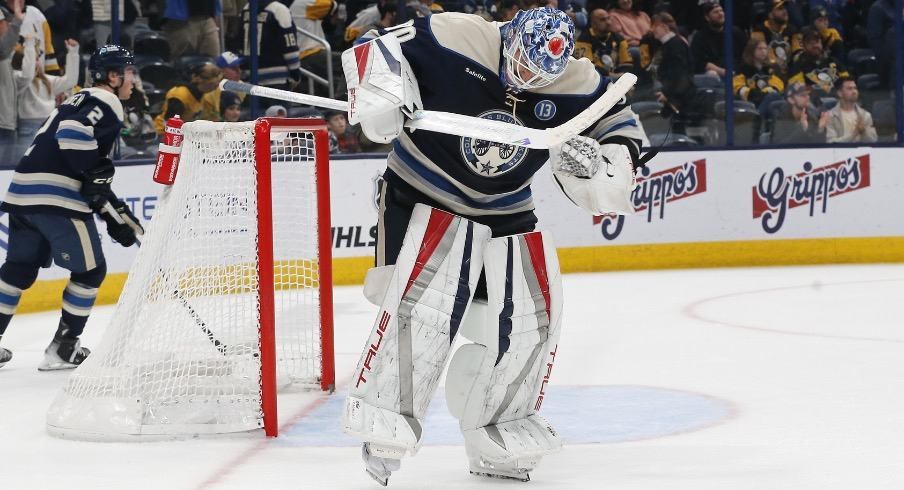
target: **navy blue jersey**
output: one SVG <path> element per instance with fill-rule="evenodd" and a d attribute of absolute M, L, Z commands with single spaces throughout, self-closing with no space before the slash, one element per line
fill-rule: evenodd
<path fill-rule="evenodd" d="M 92 213 L 80 191 L 82 186 L 82 172 L 98 166 L 98 159 L 109 154 L 122 127 L 123 117 L 122 106 L 117 96 L 101 88 L 87 88 L 75 94 L 54 110 L 37 133 L 32 144 L 17 165 L 8 191 L 0 207 L 3 211 L 22 214 L 33 213 L 45 213 L 85 219 L 90 218 Z"/>
<path fill-rule="evenodd" d="M 515 94 L 507 91 L 499 76 L 502 54 L 501 23 L 488 22 L 477 16 L 455 13 L 445 13 L 411 21 L 378 33 L 392 33 L 399 38 L 403 52 L 418 82 L 423 109 L 444 111 L 502 121 L 542 129 L 554 127 L 569 121 L 602 95 L 612 80 L 600 76 L 587 59 L 572 59 L 563 74 L 548 86 Z M 411 131 L 407 129 L 394 142 L 394 151 L 389 155 L 386 179 L 390 184 L 412 187 L 451 212 L 465 216 L 506 215 L 531 211 L 534 207 L 529 186 L 533 176 L 549 159 L 550 152 L 427 131 Z M 638 155 L 643 133 L 628 105 L 619 104 L 582 134 L 604 141 L 608 140 L 630 145 L 633 154 Z M 372 31 L 361 40 L 375 37 Z"/>

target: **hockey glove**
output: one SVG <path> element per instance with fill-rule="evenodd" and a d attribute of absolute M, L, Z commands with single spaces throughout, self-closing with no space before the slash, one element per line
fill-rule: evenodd
<path fill-rule="evenodd" d="M 123 202 L 117 200 L 112 203 L 122 222 L 121 224 L 115 217 L 110 215 L 105 209 L 102 209 L 100 214 L 106 223 L 108 235 L 116 242 L 125 247 L 131 247 L 136 241 L 136 237 L 144 234 L 144 230 L 138 219 Z"/>
<path fill-rule="evenodd" d="M 553 176 L 559 188 L 572 202 L 595 215 L 612 214 L 631 214 L 635 213 L 631 195 L 636 184 L 632 159 L 628 147 L 620 144 L 599 144 L 595 139 L 578 136 L 568 141 L 557 150 L 553 148 L 550 153 L 553 166 Z"/>
<path fill-rule="evenodd" d="M 112 161 L 107 158 L 100 158 L 98 166 L 83 173 L 83 182 L 81 192 L 87 200 L 90 208 L 95 212 L 100 212 L 106 202 L 110 200 L 113 195 L 111 187 L 115 170 Z"/>

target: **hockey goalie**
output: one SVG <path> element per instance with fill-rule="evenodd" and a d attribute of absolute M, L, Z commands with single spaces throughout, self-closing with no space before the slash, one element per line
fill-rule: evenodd
<path fill-rule="evenodd" d="M 551 425 L 539 415 L 558 350 L 562 316 L 562 286 L 554 242 L 549 232 L 537 231 L 530 185 L 534 174 L 549 161 L 557 184 L 570 200 L 593 214 L 632 214 L 631 196 L 643 133 L 624 99 L 592 121 L 581 135 L 549 151 L 404 128 L 404 120 L 419 109 L 445 111 L 543 129 L 567 123 L 606 91 L 612 81 L 598 75 L 590 61 L 572 59 L 574 28 L 566 14 L 552 8 L 521 10 L 510 23 L 490 23 L 477 16 L 454 13 L 437 14 L 363 36 L 362 42 L 343 54 L 343 67 L 349 88 L 350 122 L 359 122 L 369 140 L 393 143 L 381 191 L 375 268 L 368 271 L 364 292 L 380 309 L 356 370 L 343 413 L 344 432 L 363 441 L 362 453 L 367 472 L 384 487 L 407 453 L 416 454 L 422 444 L 425 415 L 447 363 L 446 388 L 447 409 L 459 421 L 472 474 L 527 481 L 543 456 L 561 450 L 563 444 Z M 451 353 L 458 333 L 468 341 Z"/>

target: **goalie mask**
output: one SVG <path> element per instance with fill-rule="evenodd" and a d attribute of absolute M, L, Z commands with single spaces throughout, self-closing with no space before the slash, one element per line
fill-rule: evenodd
<path fill-rule="evenodd" d="M 503 61 L 501 69 L 501 78 L 508 88 L 518 91 L 533 89 L 549 85 L 564 72 L 574 48 L 574 25 L 566 14 L 556 9 L 545 7 L 519 11 L 503 31 Z"/>

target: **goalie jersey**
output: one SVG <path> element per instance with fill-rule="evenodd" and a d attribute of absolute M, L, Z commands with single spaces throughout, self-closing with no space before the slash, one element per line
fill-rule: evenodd
<path fill-rule="evenodd" d="M 123 119 L 122 105 L 117 96 L 100 88 L 87 88 L 78 92 L 54 110 L 37 133 L 32 144 L 18 163 L 8 190 L 0 206 L 0 210 L 17 214 L 44 213 L 83 219 L 91 219 L 92 213 L 80 191 L 82 186 L 82 172 L 98 166 L 99 158 L 108 156 L 122 127 Z"/>
<path fill-rule="evenodd" d="M 569 121 L 603 94 L 612 80 L 599 75 L 588 59 L 571 59 L 565 72 L 550 85 L 535 90 L 516 93 L 508 92 L 499 75 L 503 61 L 501 23 L 489 22 L 478 16 L 458 13 L 444 13 L 414 20 L 387 30 L 372 31 L 361 38 L 361 43 L 386 33 L 395 34 L 418 82 L 424 110 L 446 111 L 542 129 L 551 128 Z M 427 131 L 405 129 L 394 142 L 384 177 L 389 184 L 406 193 L 417 192 L 427 197 L 430 204 L 467 217 L 499 218 L 519 213 L 532 214 L 534 207 L 530 187 L 533 176 L 549 159 L 550 152 Z M 643 132 L 629 107 L 622 102 L 582 133 L 603 142 L 627 145 L 634 159 L 638 158 Z"/>

